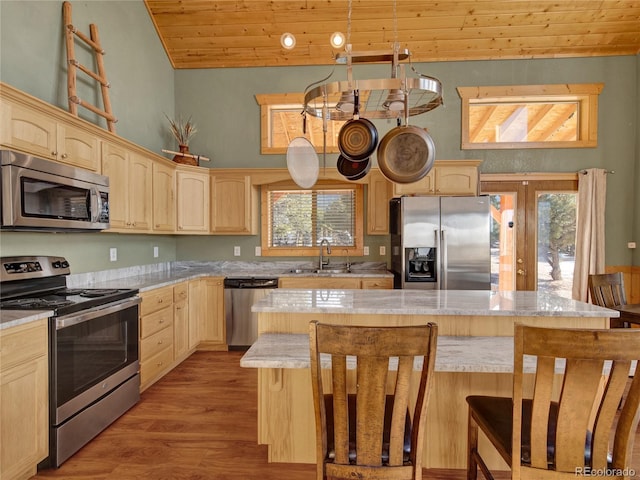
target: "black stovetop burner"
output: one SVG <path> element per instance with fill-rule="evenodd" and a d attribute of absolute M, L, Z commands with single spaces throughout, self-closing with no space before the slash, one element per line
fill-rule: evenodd
<path fill-rule="evenodd" d="M 134 289 L 92 289 L 66 288 L 65 275 L 70 274 L 68 261 L 60 257 L 6 257 L 1 259 L 2 298 L 0 300 L 0 309 L 7 310 L 53 310 L 55 316 L 62 316 L 125 299 L 136 295 L 138 291 Z"/>

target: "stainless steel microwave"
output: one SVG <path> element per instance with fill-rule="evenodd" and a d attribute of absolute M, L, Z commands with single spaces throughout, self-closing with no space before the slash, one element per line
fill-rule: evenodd
<path fill-rule="evenodd" d="M 0 174 L 1 226 L 3 230 L 93 231 L 109 228 L 109 178 L 80 168 L 61 164 L 26 154 L 7 150 L 0 150 Z"/>

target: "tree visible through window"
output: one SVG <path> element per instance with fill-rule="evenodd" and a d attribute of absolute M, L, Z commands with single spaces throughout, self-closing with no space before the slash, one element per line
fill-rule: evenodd
<path fill-rule="evenodd" d="M 363 240 L 358 241 L 362 231 L 361 221 L 356 212 L 361 210 L 361 185 L 343 186 L 330 185 L 307 190 L 299 189 L 267 189 L 263 204 L 268 206 L 266 236 L 263 240 L 263 249 L 267 255 L 317 255 L 318 246 L 322 240 L 327 240 L 331 246 L 356 252 Z"/>

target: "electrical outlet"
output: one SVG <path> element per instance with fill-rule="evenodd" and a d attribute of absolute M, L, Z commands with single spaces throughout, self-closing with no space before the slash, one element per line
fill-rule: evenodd
<path fill-rule="evenodd" d="M 109 249 L 110 261 L 113 262 L 117 261 L 117 248 L 113 247 Z"/>
<path fill-rule="evenodd" d="M 628 246 L 629 249 L 635 249 L 636 247 L 636 242 L 628 242 L 627 246 Z"/>
<path fill-rule="evenodd" d="M 255 256 L 261 256 L 261 248 L 260 246 L 256 246 L 255 249 Z"/>
<path fill-rule="evenodd" d="M 159 248 L 158 246 L 154 246 L 153 249 L 153 256 L 154 258 L 158 258 L 159 256 Z"/>
<path fill-rule="evenodd" d="M 240 256 L 241 254 L 241 247 L 239 246 L 234 246 L 234 248 L 233 252 L 234 256 Z"/>
<path fill-rule="evenodd" d="M 369 254 L 369 246 L 364 246 L 363 250 L 363 254 L 366 256 L 370 255 Z"/>
<path fill-rule="evenodd" d="M 386 254 L 386 247 L 384 246 L 380 246 L 379 249 L 379 253 L 381 256 L 385 256 Z"/>

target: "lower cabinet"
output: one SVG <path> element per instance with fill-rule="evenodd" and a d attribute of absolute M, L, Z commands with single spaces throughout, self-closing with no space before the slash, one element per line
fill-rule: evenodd
<path fill-rule="evenodd" d="M 161 378 L 196 350 L 227 350 L 224 323 L 224 277 L 206 277 L 140 293 L 142 300 L 140 312 L 140 356 L 141 390 L 144 390 Z"/>
<path fill-rule="evenodd" d="M 2 447 L 0 463 L 0 478 L 4 480 L 25 479 L 36 474 L 37 464 L 48 456 L 48 335 L 47 319 L 0 330 L 0 443 Z"/>
<path fill-rule="evenodd" d="M 190 333 L 189 316 L 189 282 L 184 282 L 173 287 L 174 331 L 174 359 L 178 362 L 186 358 L 191 352 L 189 338 Z"/>
<path fill-rule="evenodd" d="M 199 308 L 200 314 L 197 320 L 199 337 L 198 350 L 207 350 L 222 351 L 227 350 L 226 337 L 224 303 L 224 277 L 209 277 L 198 280 L 203 283 L 200 285 L 201 295 L 198 300 L 206 303 Z"/>
<path fill-rule="evenodd" d="M 325 289 L 393 289 L 393 278 L 379 277 L 327 277 L 320 278 L 318 277 L 309 277 L 293 276 L 291 277 L 280 277 L 279 282 L 279 288 L 316 289 L 314 288 Z"/>
<path fill-rule="evenodd" d="M 173 349 L 174 339 L 174 318 L 173 287 L 169 286 L 142 293 L 140 327 L 140 359 L 141 391 L 147 388 L 164 375 L 173 367 L 174 353 Z"/>

